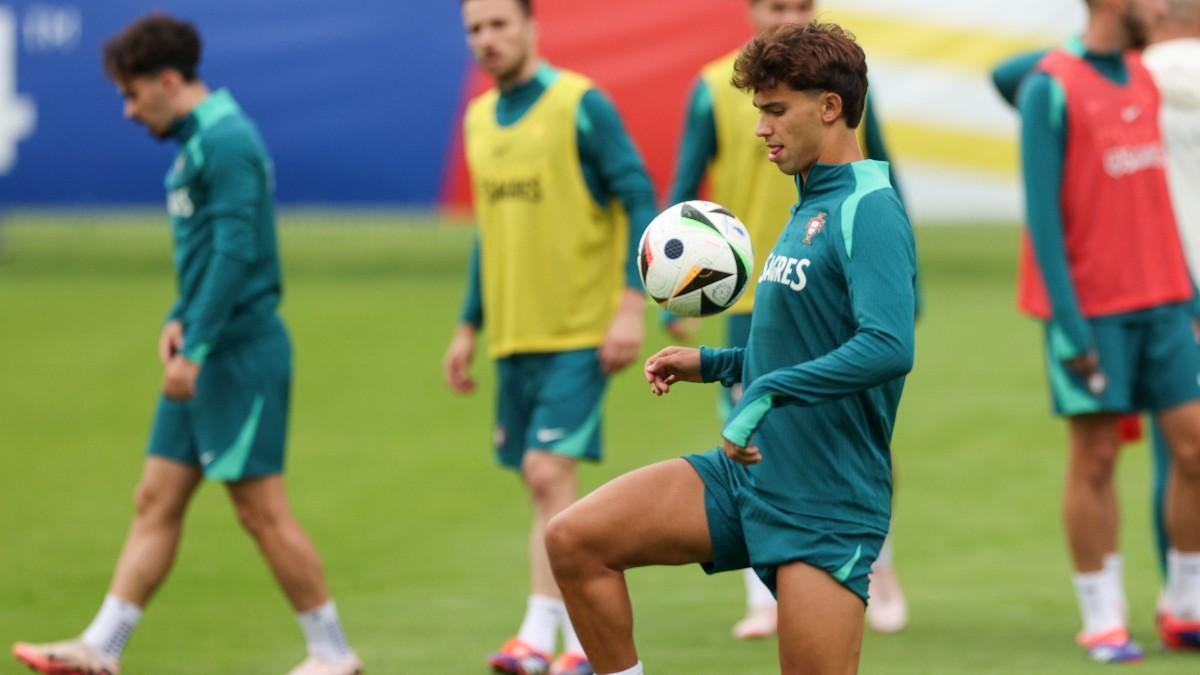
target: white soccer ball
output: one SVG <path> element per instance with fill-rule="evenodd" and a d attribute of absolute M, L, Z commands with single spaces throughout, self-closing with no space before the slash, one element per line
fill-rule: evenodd
<path fill-rule="evenodd" d="M 745 227 L 731 212 L 715 203 L 699 200 L 691 200 L 668 207 L 648 224 L 638 246 L 638 266 L 643 284 L 650 297 L 672 314 L 685 317 L 707 316 L 721 312 L 733 305 L 747 288 L 754 266 L 750 237 Z"/>

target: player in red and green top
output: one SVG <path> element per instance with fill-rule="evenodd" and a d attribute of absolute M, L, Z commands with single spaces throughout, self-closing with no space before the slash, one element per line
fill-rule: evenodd
<path fill-rule="evenodd" d="M 752 567 L 778 598 L 781 671 L 785 674 L 855 672 L 860 650 L 869 573 L 889 529 L 892 490 L 890 441 L 903 384 L 913 360 L 916 262 L 911 227 L 883 162 L 864 160 L 854 132 L 861 119 L 867 84 L 864 52 L 841 28 L 828 24 L 788 25 L 750 41 L 737 60 L 735 83 L 753 92 L 763 153 L 784 173 L 795 176 L 798 198 L 788 223 L 764 261 L 747 346 L 718 349 L 669 347 L 648 359 L 645 373 L 654 393 L 664 394 L 677 382 L 742 383 L 744 393 L 722 430 L 722 448 L 645 467 L 606 484 L 555 518 L 547 530 L 547 548 L 572 619 L 597 674 L 641 675 L 643 668 L 634 645 L 632 611 L 623 571 L 644 565 L 702 563 L 709 573 Z"/>
<path fill-rule="evenodd" d="M 291 346 L 277 309 L 282 289 L 276 237 L 271 160 L 256 128 L 226 89 L 211 92 L 196 73 L 202 44 L 193 26 L 160 13 L 139 19 L 104 45 L 104 67 L 125 99 L 125 114 L 160 140 L 173 140 L 180 146 L 164 180 L 174 242 L 178 297 L 161 332 L 159 354 L 166 370 L 137 499 L 137 511 L 105 600 L 96 618 L 79 639 L 46 645 L 16 644 L 13 655 L 39 672 L 55 674 L 116 675 L 121 654 L 146 605 L 171 568 L 189 501 L 204 478 L 224 483 L 241 521 L 256 542 L 297 615 L 308 642 L 309 658 L 291 672 L 295 675 L 350 675 L 361 672 L 361 661 L 346 643 L 316 550 L 290 511 L 282 479 L 291 377 Z M 170 663 L 153 669 L 172 673 Z"/>
<path fill-rule="evenodd" d="M 531 592 L 520 628 L 488 661 L 495 670 L 522 675 L 585 675 L 591 672 L 564 608 L 547 561 L 542 534 L 549 519 L 575 500 L 577 463 L 601 458 L 601 408 L 609 375 L 629 365 L 637 355 L 643 338 L 645 301 L 636 266 L 636 242 L 656 210 L 654 192 L 643 163 L 609 99 L 585 76 L 550 66 L 537 58 L 536 23 L 528 0 L 463 0 L 461 6 L 468 42 L 480 66 L 495 80 L 496 86 L 470 102 L 464 121 L 465 145 L 479 230 L 472 256 L 463 311 L 444 362 L 445 379 L 456 392 L 467 394 L 475 387 L 469 371 L 479 332 L 486 329 L 490 357 L 495 361 L 498 377 L 494 446 L 497 463 L 519 473 L 534 511 L 530 541 Z M 550 662 L 559 631 L 563 636 L 563 652 Z"/>
<path fill-rule="evenodd" d="M 1142 659 L 1142 650 L 1129 638 L 1117 542 L 1117 505 L 1112 476 L 1119 445 L 1117 422 L 1121 414 L 1147 410 L 1155 415 L 1174 452 L 1165 519 L 1172 544 L 1191 563 L 1169 572 L 1166 613 L 1159 627 L 1167 644 L 1200 644 L 1200 512 L 1200 359 L 1191 325 L 1194 290 L 1183 255 L 1167 187 L 1159 125 L 1159 93 L 1136 53 L 1128 50 L 1141 44 L 1153 4 L 1134 0 L 1090 0 L 1088 26 L 1082 37 L 1044 56 L 1021 87 L 1018 101 L 1022 122 L 1022 150 L 1029 228 L 1022 256 L 1020 299 L 1022 310 L 1045 321 L 1047 365 L 1055 413 L 1069 418 L 1070 454 L 1064 501 L 1064 517 L 1084 626 L 1078 638 L 1094 660 L 1109 662 Z"/>
<path fill-rule="evenodd" d="M 672 204 L 700 197 L 701 183 L 707 174 L 712 200 L 733 211 L 746 226 L 756 247 L 765 249 L 775 241 L 787 220 L 789 211 L 796 198 L 794 183 L 763 156 L 761 142 L 753 133 L 757 112 L 751 103 L 751 95 L 730 85 L 738 49 L 704 66 L 691 94 L 676 170 L 668 201 Z M 907 625 L 907 605 L 892 562 L 892 539 L 889 535 L 871 578 L 872 601 L 867 614 L 868 625 L 881 632 L 895 632 Z M 732 628 L 734 636 L 743 639 L 765 637 L 775 633 L 777 608 L 773 597 L 751 569 L 744 572 L 747 603 L 747 615 Z M 817 0 L 749 0 L 749 19 L 759 32 L 772 30 L 786 24 L 805 24 L 811 21 L 817 8 Z M 748 336 L 756 286 L 753 275 L 751 285 L 739 301 L 726 313 L 726 346 L 744 347 Z M 865 157 L 888 162 L 887 147 L 868 92 L 862 121 L 855 130 Z M 725 415 L 740 399 L 741 385 L 721 389 L 721 416 Z M 672 319 L 667 314 L 668 330 L 679 339 L 689 339 L 689 321 Z M 890 176 L 899 196 L 894 165 Z"/>

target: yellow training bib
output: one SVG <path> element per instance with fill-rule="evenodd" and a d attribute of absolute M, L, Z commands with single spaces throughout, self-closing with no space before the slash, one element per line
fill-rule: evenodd
<path fill-rule="evenodd" d="M 563 351 L 597 346 L 602 342 L 620 297 L 623 280 L 621 269 L 625 254 L 626 222 L 614 200 L 604 209 L 592 198 L 583 176 L 577 144 L 578 113 L 583 95 L 593 86 L 586 77 L 562 70 L 519 121 L 504 128 L 497 123 L 496 108 L 499 93 L 493 88 L 472 101 L 465 116 L 465 144 L 480 235 L 483 314 L 493 359 L 517 353 Z"/>

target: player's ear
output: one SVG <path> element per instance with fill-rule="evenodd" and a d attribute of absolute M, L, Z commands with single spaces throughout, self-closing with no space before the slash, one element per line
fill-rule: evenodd
<path fill-rule="evenodd" d="M 822 93 L 820 100 L 820 113 L 822 121 L 830 124 L 842 116 L 843 108 L 843 102 L 841 96 L 834 92 L 827 91 Z"/>

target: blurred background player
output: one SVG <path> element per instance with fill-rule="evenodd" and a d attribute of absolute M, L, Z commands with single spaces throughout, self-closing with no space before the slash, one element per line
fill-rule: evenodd
<path fill-rule="evenodd" d="M 470 393 L 476 386 L 469 373 L 479 331 L 486 321 L 490 356 L 496 361 L 498 380 L 495 443 L 497 462 L 519 472 L 535 511 L 530 539 L 531 593 L 520 630 L 488 659 L 495 671 L 531 675 L 547 672 L 577 675 L 591 672 L 565 610 L 546 557 L 543 533 L 548 520 L 577 499 L 577 461 L 601 459 L 601 405 L 608 377 L 636 359 L 643 339 L 645 302 L 636 267 L 636 246 L 645 225 L 657 212 L 653 189 L 641 159 L 610 101 L 585 76 L 552 67 L 538 58 L 536 26 L 529 0 L 462 0 L 462 15 L 469 45 L 480 66 L 494 79 L 496 87 L 472 101 L 465 115 L 465 143 L 479 231 L 472 254 L 463 313 L 444 360 L 445 379 L 457 393 Z M 550 664 L 559 629 L 563 631 L 563 653 Z"/>
<path fill-rule="evenodd" d="M 644 671 L 633 641 L 632 612 L 623 570 L 643 565 L 702 563 L 709 573 L 753 567 L 779 598 L 780 665 L 784 675 L 851 673 L 857 671 L 869 571 L 887 536 L 891 507 L 890 437 L 904 380 L 914 358 L 915 258 L 912 231 L 883 162 L 864 160 L 854 130 L 860 122 L 867 88 L 865 55 L 852 38 L 833 24 L 788 25 L 754 38 L 735 62 L 735 86 L 753 91 L 753 105 L 761 111 L 756 130 L 777 169 L 795 177 L 801 198 L 769 256 L 758 289 L 755 317 L 746 346 L 721 349 L 666 348 L 646 361 L 646 376 L 656 394 L 665 394 L 675 382 L 743 382 L 746 390 L 722 429 L 723 448 L 645 467 L 610 482 L 556 517 L 546 535 L 556 578 L 596 672 L 639 675 Z"/>
<path fill-rule="evenodd" d="M 1018 102 L 1022 123 L 1022 161 L 1026 185 L 1029 234 L 1023 253 L 1020 295 L 1022 310 L 1046 321 L 1047 364 L 1055 412 L 1069 419 L 1070 454 L 1064 499 L 1064 518 L 1084 627 L 1078 639 L 1095 661 L 1110 662 L 1141 660 L 1143 651 L 1129 636 L 1117 536 L 1117 505 L 1112 475 L 1120 442 L 1117 426 L 1120 413 L 1151 410 L 1173 450 L 1165 504 L 1166 528 L 1180 563 L 1169 568 L 1160 633 L 1167 645 L 1193 642 L 1200 633 L 1200 474 L 1200 354 L 1190 325 L 1194 290 L 1182 252 L 1168 192 L 1158 120 L 1160 94 L 1133 49 L 1144 44 L 1147 29 L 1166 6 L 1158 0 L 1090 0 L 1088 25 L 1083 36 L 1037 60 L 1036 72 L 1020 85 Z"/>
<path fill-rule="evenodd" d="M 329 598 L 318 553 L 291 513 L 282 479 L 291 377 L 291 349 L 288 334 L 277 310 L 281 295 L 270 158 L 258 132 L 226 89 L 211 92 L 197 74 L 202 43 L 192 24 L 154 13 L 136 21 L 104 44 L 104 68 L 124 98 L 124 113 L 162 141 L 172 139 L 181 146 L 167 177 L 168 204 L 174 240 L 179 294 L 160 335 L 159 354 L 165 369 L 163 389 L 136 498 L 136 514 L 102 607 L 80 638 L 47 645 L 15 644 L 15 658 L 44 674 L 116 675 L 122 653 L 147 603 L 171 570 L 189 500 L 204 478 L 224 482 L 241 522 L 256 542 L 297 615 L 308 643 L 309 656 L 291 675 L 350 675 L 361 671 L 361 661 L 346 643 L 334 603 Z"/>
<path fill-rule="evenodd" d="M 1159 20 L 1151 24 L 1148 36 L 1149 44 L 1143 52 L 1143 63 L 1154 78 L 1162 97 L 1161 124 L 1163 145 L 1166 151 L 1166 172 L 1176 219 L 1194 283 L 1200 276 L 1200 182 L 1200 0 L 1166 0 L 1166 8 Z M 1161 569 L 1166 578 L 1185 579 L 1193 575 L 1177 567 L 1200 565 L 1200 558 L 1187 556 L 1170 547 L 1165 512 L 1171 454 L 1161 427 L 1154 423 L 1152 433 L 1155 462 L 1154 501 L 1155 528 Z M 1200 631 L 1176 630 L 1176 626 L 1165 626 L 1161 632 L 1171 647 L 1200 646 Z M 1177 624 L 1180 619 L 1171 613 L 1168 600 L 1172 594 L 1169 587 L 1160 600 L 1159 621 Z"/>
<path fill-rule="evenodd" d="M 766 157 L 762 143 L 752 132 L 758 113 L 751 103 L 751 94 L 734 88 L 730 83 L 738 49 L 704 66 L 690 97 L 674 180 L 667 203 L 673 204 L 699 197 L 702 181 L 707 174 L 712 200 L 731 210 L 747 225 L 757 250 L 768 250 L 787 222 L 789 210 L 796 199 L 794 179 L 780 173 Z M 893 553 L 892 537 L 890 533 L 871 576 L 871 601 L 867 611 L 868 626 L 883 632 L 896 632 L 906 625 L 909 610 L 892 563 Z M 748 612 L 731 630 L 739 640 L 766 637 L 775 634 L 777 615 L 776 600 L 751 568 L 743 571 Z M 749 18 L 759 33 L 787 24 L 806 24 L 813 20 L 817 0 L 749 0 Z M 752 275 L 751 286 L 738 303 L 726 313 L 726 345 L 743 348 L 748 338 L 756 277 Z M 866 158 L 888 161 L 882 130 L 875 116 L 868 91 L 863 119 L 856 132 Z M 666 315 L 669 332 L 678 339 L 688 340 L 696 320 L 678 320 Z M 721 413 L 723 417 L 739 402 L 741 386 L 736 384 L 721 391 Z M 891 179 L 899 195 L 894 166 Z"/>

